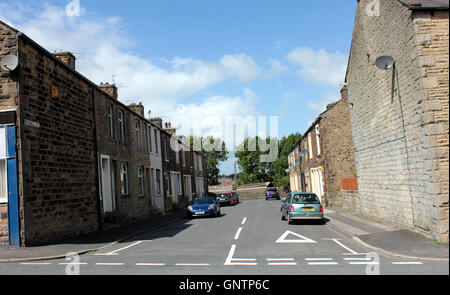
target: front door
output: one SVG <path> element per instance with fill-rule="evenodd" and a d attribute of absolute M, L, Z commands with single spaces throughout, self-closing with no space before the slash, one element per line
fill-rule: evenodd
<path fill-rule="evenodd" d="M 112 195 L 111 174 L 109 156 L 106 156 L 102 155 L 101 158 L 101 186 L 103 202 L 103 212 L 105 213 L 112 212 L 114 211 L 114 207 Z"/>

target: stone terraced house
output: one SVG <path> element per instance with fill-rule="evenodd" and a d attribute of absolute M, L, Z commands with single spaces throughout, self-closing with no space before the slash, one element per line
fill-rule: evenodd
<path fill-rule="evenodd" d="M 349 108 L 347 97 L 347 88 L 345 85 L 341 91 L 342 98 L 338 102 L 328 105 L 326 110 L 316 119 L 304 134 L 298 144 L 293 148 L 288 157 L 291 191 L 296 192 L 313 192 L 318 195 L 324 204 L 332 206 L 342 206 L 343 196 L 356 189 L 356 177 L 354 163 L 353 147 Z"/>
<path fill-rule="evenodd" d="M 384 221 L 420 232 L 441 242 L 448 242 L 449 224 L 449 39 L 449 0 L 358 0 L 357 10 L 346 78 L 348 93 L 358 188 L 358 193 L 344 201 L 347 208 L 357 214 Z M 377 62 L 381 56 L 387 56 L 391 61 L 385 69 Z"/>
<path fill-rule="evenodd" d="M 109 83 L 97 85 L 76 71 L 76 57 L 69 52 L 51 53 L 22 33 L 0 21 L 0 62 L 17 57 L 17 67 L 12 63 L 0 68 L 0 243 L 16 246 L 35 246 L 102 230 L 106 223 L 129 223 L 169 211 L 165 197 L 162 139 L 170 140 L 170 134 L 162 128 L 162 123 L 145 118 L 144 107 L 140 104 L 125 105 L 118 100 L 117 88 Z M 182 171 L 181 188 L 199 187 L 197 195 L 207 194 L 207 176 L 205 162 L 201 155 L 189 150 L 186 154 L 197 159 L 201 166 L 191 164 L 192 170 L 181 170 L 184 162 L 170 156 L 167 165 L 173 162 L 182 167 L 175 171 Z M 183 208 L 194 195 L 186 193 L 186 200 L 177 203 L 177 208 Z M 190 183 L 183 184 L 183 179 L 188 179 Z"/>

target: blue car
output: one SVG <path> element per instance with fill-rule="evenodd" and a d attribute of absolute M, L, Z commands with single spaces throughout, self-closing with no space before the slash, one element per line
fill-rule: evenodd
<path fill-rule="evenodd" d="M 220 204 L 212 197 L 201 197 L 203 198 L 198 198 L 194 199 L 188 207 L 186 213 L 187 218 L 197 217 L 210 216 L 214 216 L 216 217 L 221 215 L 220 206 Z"/>
<path fill-rule="evenodd" d="M 266 190 L 266 194 L 265 199 L 268 200 L 271 198 L 275 198 L 279 200 L 280 200 L 280 195 L 277 189 L 278 188 L 269 188 Z"/>

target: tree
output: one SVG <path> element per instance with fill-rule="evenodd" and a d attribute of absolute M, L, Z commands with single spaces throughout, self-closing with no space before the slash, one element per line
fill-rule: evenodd
<path fill-rule="evenodd" d="M 301 133 L 294 133 L 296 134 L 291 134 L 282 138 L 279 143 L 279 150 L 278 159 L 271 163 L 269 170 L 270 177 L 275 186 L 281 187 L 288 188 L 290 183 L 289 173 L 285 171 L 289 168 L 288 163 L 288 157 L 289 153 L 301 139 Z"/>
<path fill-rule="evenodd" d="M 259 136 L 252 138 L 246 138 L 243 143 L 239 145 L 235 154 L 238 159 L 237 163 L 242 170 L 238 177 L 238 185 L 271 181 L 270 177 L 268 173 L 269 171 L 270 163 L 262 162 L 260 160 L 261 155 L 267 154 L 269 152 L 262 152 L 259 146 L 260 140 Z M 266 139 L 267 145 L 270 141 L 270 137 Z"/>
<path fill-rule="evenodd" d="M 201 154 L 205 157 L 207 170 L 208 182 L 209 185 L 215 185 L 220 184 L 218 180 L 220 171 L 219 166 L 220 162 L 226 161 L 228 158 L 228 151 L 226 151 L 226 147 L 224 142 L 220 139 L 217 139 L 211 136 L 205 137 L 192 137 L 192 135 L 189 139 L 190 147 Z"/>

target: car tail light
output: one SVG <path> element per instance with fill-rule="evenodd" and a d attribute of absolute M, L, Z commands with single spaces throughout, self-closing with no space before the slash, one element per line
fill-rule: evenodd
<path fill-rule="evenodd" d="M 290 212 L 295 212 L 294 206 L 291 205 L 290 208 Z"/>
<path fill-rule="evenodd" d="M 320 206 L 320 212 L 323 212 L 323 206 Z"/>

